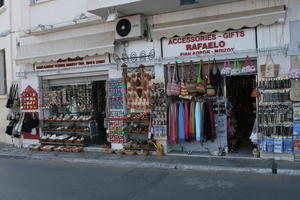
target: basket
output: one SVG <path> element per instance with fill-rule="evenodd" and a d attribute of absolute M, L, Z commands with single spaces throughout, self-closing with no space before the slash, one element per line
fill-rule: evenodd
<path fill-rule="evenodd" d="M 127 150 L 126 152 L 125 150 L 125 154 L 128 155 L 135 155 L 136 153 L 136 151 Z"/>
<path fill-rule="evenodd" d="M 137 155 L 142 156 L 148 156 L 149 155 L 149 151 L 139 151 L 138 150 Z"/>
<path fill-rule="evenodd" d="M 115 153 L 119 155 L 123 155 L 125 152 L 122 150 L 116 150 Z"/>
<path fill-rule="evenodd" d="M 115 152 L 115 151 L 111 149 L 107 149 L 103 152 L 109 154 L 114 154 Z"/>

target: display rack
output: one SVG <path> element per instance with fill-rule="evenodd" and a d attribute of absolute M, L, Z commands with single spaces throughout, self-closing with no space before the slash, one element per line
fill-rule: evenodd
<path fill-rule="evenodd" d="M 260 135 L 259 138 L 259 146 L 261 154 L 261 157 L 268 158 L 272 158 L 287 159 L 289 160 L 294 158 L 293 151 L 293 111 L 292 102 L 290 101 L 289 94 L 291 84 L 289 78 L 261 78 L 258 85 L 259 91 L 258 121 L 259 121 L 258 131 Z"/>

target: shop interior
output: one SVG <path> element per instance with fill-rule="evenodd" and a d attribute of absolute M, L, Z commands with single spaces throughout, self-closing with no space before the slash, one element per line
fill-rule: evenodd
<path fill-rule="evenodd" d="M 227 110 L 228 114 L 231 120 L 231 124 L 233 131 L 228 134 L 228 147 L 230 153 L 237 153 L 241 156 L 252 156 L 253 145 L 249 138 L 252 132 L 252 131 L 256 116 L 256 98 L 251 96 L 256 84 L 256 75 L 242 75 L 240 76 L 230 76 L 226 77 Z"/>
<path fill-rule="evenodd" d="M 75 146 L 97 145 L 106 143 L 107 139 L 105 122 L 106 114 L 106 81 L 89 81 L 83 82 L 71 83 L 66 80 L 61 81 L 57 80 L 55 81 L 43 80 L 42 97 L 42 104 L 43 126 L 42 131 L 43 133 L 40 139 L 41 143 L 50 145 Z"/>

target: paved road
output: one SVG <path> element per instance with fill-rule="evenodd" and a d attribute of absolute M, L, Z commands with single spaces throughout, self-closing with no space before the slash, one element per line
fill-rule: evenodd
<path fill-rule="evenodd" d="M 215 199 L 229 200 L 238 199 L 250 199 L 263 200 L 270 199 L 274 200 L 279 199 L 299 199 L 300 190 L 300 177 L 281 176 L 273 175 L 236 174 L 174 171 L 143 169 L 113 168 L 82 164 L 72 164 L 68 163 L 52 162 L 11 159 L 0 159 L 0 200 L 96 200 L 148 200 L 159 199 L 170 200 L 206 199 L 204 200 Z"/>

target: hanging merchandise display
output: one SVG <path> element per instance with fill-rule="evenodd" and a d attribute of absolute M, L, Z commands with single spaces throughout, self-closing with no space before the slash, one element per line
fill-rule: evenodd
<path fill-rule="evenodd" d="M 231 73 L 232 69 L 230 60 L 226 59 L 224 63 L 223 68 L 221 70 L 221 75 L 225 76 L 230 75 L 231 75 Z"/>
<path fill-rule="evenodd" d="M 123 78 L 126 84 L 127 109 L 124 114 L 123 119 L 124 123 L 121 125 L 123 126 L 121 130 L 125 135 L 123 143 L 125 151 L 117 152 L 121 154 L 125 153 L 129 155 L 137 154 L 141 154 L 148 153 L 148 151 L 153 151 L 155 150 L 154 146 L 152 142 L 153 130 L 152 123 L 158 126 L 163 125 L 164 122 L 159 121 L 158 118 L 154 119 L 154 109 L 158 109 L 158 104 L 160 107 L 160 102 L 152 102 L 154 98 L 159 98 L 160 96 L 164 96 L 165 91 L 160 90 L 161 85 L 152 83 L 154 78 L 153 71 L 153 66 L 150 67 L 142 65 L 136 68 L 130 68 L 124 64 L 122 65 L 123 71 Z M 163 118 L 163 115 L 155 115 L 155 117 L 159 117 Z M 156 90 L 153 90 L 155 86 Z"/>
<path fill-rule="evenodd" d="M 262 145 L 267 144 L 266 152 L 264 147 L 261 148 L 261 152 L 274 153 L 293 153 L 293 105 L 290 101 L 289 92 L 291 85 L 290 79 L 284 78 L 262 78 L 259 82 L 258 89 L 259 87 L 260 100 L 258 118 L 259 116 L 259 133 L 265 136 L 261 138 L 260 144 Z M 266 143 L 263 141 L 266 140 Z"/>
<path fill-rule="evenodd" d="M 268 53 L 266 59 L 265 63 L 264 65 L 260 65 L 260 69 L 261 75 L 263 78 L 267 78 L 276 77 L 278 76 L 279 72 L 280 65 L 278 64 L 274 64 L 274 63 L 271 53 Z"/>
<path fill-rule="evenodd" d="M 251 73 L 255 73 L 256 71 L 256 69 L 254 65 L 253 64 L 253 63 L 249 57 L 250 56 L 247 56 L 244 62 L 243 66 L 241 70 L 241 73 L 246 73 L 244 74 Z"/>
<path fill-rule="evenodd" d="M 165 84 L 161 81 L 159 81 L 153 80 L 151 94 L 151 102 L 152 106 L 151 121 L 151 126 L 153 129 L 153 133 L 155 137 L 163 137 L 167 136 L 167 107 L 165 91 Z"/>
<path fill-rule="evenodd" d="M 124 110 L 124 88 L 125 88 L 123 79 L 110 79 L 108 82 L 108 92 L 109 112 L 109 141 L 112 143 L 124 143 L 124 130 L 123 132 L 124 124 L 123 119 L 125 111 Z"/>
<path fill-rule="evenodd" d="M 34 110 L 38 109 L 38 94 L 31 86 L 27 86 L 25 90 L 21 93 L 21 109 L 24 110 Z"/>
<path fill-rule="evenodd" d="M 196 89 L 196 79 L 194 77 L 195 72 L 194 68 L 193 63 L 194 62 L 190 61 L 188 69 L 189 69 L 188 73 L 187 84 L 187 89 L 189 94 L 193 94 L 193 93 L 197 92 Z"/>
<path fill-rule="evenodd" d="M 195 88 L 197 93 L 203 94 L 204 92 L 205 94 L 204 76 L 203 73 L 204 69 L 203 71 L 204 67 L 204 63 L 202 59 L 199 64 L 198 74 L 196 88 Z"/>
<path fill-rule="evenodd" d="M 20 137 L 20 132 L 16 132 L 15 129 L 16 126 L 20 119 L 20 104 L 19 91 L 19 87 L 17 83 L 11 85 L 9 94 L 8 95 L 8 99 L 5 106 L 9 109 L 9 112 L 7 116 L 7 119 L 9 122 L 6 128 L 5 133 L 13 137 Z"/>
<path fill-rule="evenodd" d="M 153 77 L 151 73 L 145 72 L 145 67 L 144 65 L 140 65 L 137 69 L 129 73 L 129 72 L 124 73 L 124 77 L 122 77 L 126 80 L 127 88 L 127 103 L 128 101 L 127 107 L 128 109 L 145 110 L 151 110 L 150 99 L 151 84 L 150 83 Z"/>
<path fill-rule="evenodd" d="M 239 75 L 241 72 L 241 65 L 239 60 L 237 59 L 236 58 L 233 62 L 233 66 L 231 72 L 230 76 L 231 75 Z"/>

